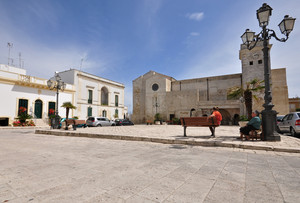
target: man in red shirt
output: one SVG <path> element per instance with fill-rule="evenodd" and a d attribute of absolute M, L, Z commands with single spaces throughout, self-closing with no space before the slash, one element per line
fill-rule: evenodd
<path fill-rule="evenodd" d="M 222 120 L 222 116 L 220 112 L 218 110 L 220 109 L 217 107 L 213 107 L 213 111 L 211 116 L 215 116 L 217 121 L 217 125 L 221 125 L 220 124 Z M 209 127 L 210 130 L 212 134 L 211 133 L 211 137 L 215 137 L 215 127 Z"/>

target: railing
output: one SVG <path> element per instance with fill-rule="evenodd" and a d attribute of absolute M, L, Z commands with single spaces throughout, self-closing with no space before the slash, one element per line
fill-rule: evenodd
<path fill-rule="evenodd" d="M 19 78 L 20 81 L 30 83 L 31 79 L 31 77 L 27 75 L 20 75 L 20 80 Z"/>

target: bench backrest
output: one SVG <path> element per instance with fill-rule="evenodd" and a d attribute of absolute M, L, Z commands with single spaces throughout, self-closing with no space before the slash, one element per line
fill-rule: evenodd
<path fill-rule="evenodd" d="M 214 117 L 180 117 L 182 126 L 208 126 L 206 127 L 211 126 L 218 126 L 217 122 L 216 117 L 212 116 Z"/>
<path fill-rule="evenodd" d="M 68 125 L 73 125 L 74 123 L 74 119 L 69 119 L 65 120 Z"/>
<path fill-rule="evenodd" d="M 84 120 L 75 120 L 75 124 L 77 125 L 82 124 L 86 124 L 86 121 Z"/>
<path fill-rule="evenodd" d="M 68 125 L 73 125 L 84 124 L 87 122 L 84 120 L 77 120 L 73 119 L 69 119 L 67 120 L 66 120 Z"/>

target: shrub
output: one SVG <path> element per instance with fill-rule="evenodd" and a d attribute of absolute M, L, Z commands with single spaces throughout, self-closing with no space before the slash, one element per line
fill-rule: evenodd
<path fill-rule="evenodd" d="M 34 124 L 33 120 L 22 122 L 21 123 L 18 119 L 17 121 L 15 121 L 12 123 L 14 127 L 21 126 L 35 126 L 35 122 Z"/>
<path fill-rule="evenodd" d="M 21 122 L 18 120 L 19 121 L 15 121 L 11 124 L 13 124 L 13 126 L 21 126 Z"/>
<path fill-rule="evenodd" d="M 159 113 L 156 113 L 154 117 L 155 120 L 153 121 L 161 121 L 161 117 Z"/>
<path fill-rule="evenodd" d="M 248 121 L 250 120 L 246 117 L 248 116 L 243 115 L 239 117 L 241 118 L 238 120 L 243 121 Z"/>
<path fill-rule="evenodd" d="M 31 121 L 27 122 L 27 126 L 35 126 L 35 122 L 34 124 L 33 120 L 29 120 Z"/>
<path fill-rule="evenodd" d="M 24 107 L 20 107 L 19 110 L 19 116 L 17 118 L 21 123 L 25 123 L 27 119 L 31 119 L 32 117 L 31 115 L 27 114 L 26 110 L 27 111 L 28 110 Z"/>
<path fill-rule="evenodd" d="M 173 118 L 172 121 L 172 123 L 176 125 L 180 125 L 181 123 L 180 119 L 176 118 Z"/>

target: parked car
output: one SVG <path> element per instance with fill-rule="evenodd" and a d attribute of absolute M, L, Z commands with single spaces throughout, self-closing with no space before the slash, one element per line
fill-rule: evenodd
<path fill-rule="evenodd" d="M 127 119 L 116 119 L 115 122 L 117 126 L 126 125 L 133 125 L 135 124 L 131 121 Z"/>
<path fill-rule="evenodd" d="M 277 124 L 279 132 L 286 132 L 291 133 L 292 136 L 296 136 L 296 134 L 300 133 L 300 112 L 293 112 L 284 116 L 282 120 Z"/>
<path fill-rule="evenodd" d="M 277 115 L 276 118 L 276 130 L 279 134 L 280 132 L 278 125 L 282 120 L 283 119 L 285 115 Z"/>
<path fill-rule="evenodd" d="M 96 127 L 95 126 L 99 127 L 104 126 L 114 126 L 116 125 L 114 121 L 110 121 L 108 118 L 104 117 L 89 117 L 86 121 L 87 126 L 92 126 Z"/>
<path fill-rule="evenodd" d="M 277 115 L 276 119 L 278 124 L 280 122 L 281 122 L 285 115 Z"/>

